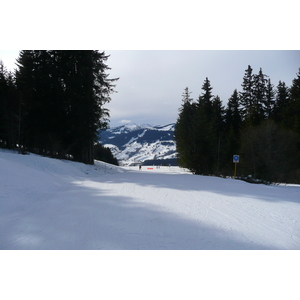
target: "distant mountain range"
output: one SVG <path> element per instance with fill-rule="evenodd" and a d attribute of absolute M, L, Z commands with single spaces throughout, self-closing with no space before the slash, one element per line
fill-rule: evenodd
<path fill-rule="evenodd" d="M 105 131 L 101 132 L 100 141 L 102 145 L 110 148 L 112 153 L 118 160 L 121 165 L 150 164 L 166 164 L 177 165 L 176 158 L 176 148 L 174 140 L 174 133 L 175 123 L 171 123 L 173 124 L 153 126 L 148 124 L 139 125 L 135 124 L 129 124 L 109 129 Z"/>

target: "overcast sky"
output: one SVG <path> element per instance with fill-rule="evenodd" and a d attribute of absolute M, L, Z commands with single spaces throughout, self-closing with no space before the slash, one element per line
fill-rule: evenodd
<path fill-rule="evenodd" d="M 281 79 L 289 86 L 296 75 L 300 66 L 300 57 L 298 33 L 299 10 L 296 1 L 274 2 L 255 0 L 250 3 L 242 3 L 235 0 L 225 1 L 217 0 L 202 2 L 193 1 L 177 2 L 156 0 L 142 4 L 136 1 L 108 1 L 96 7 L 92 1 L 87 0 L 84 5 L 67 1 L 54 1 L 38 14 L 31 8 L 36 6 L 37 1 L 19 2 L 17 10 L 15 1 L 6 1 L 2 7 L 5 13 L 1 15 L 0 23 L 4 29 L 1 33 L 1 48 L 16 49 L 104 49 L 106 53 L 111 55 L 107 62 L 111 78 L 120 77 L 116 87 L 117 93 L 111 95 L 112 101 L 106 106 L 110 111 L 111 127 L 117 126 L 127 121 L 138 123 L 165 124 L 176 122 L 184 88 L 188 86 L 194 99 L 198 99 L 204 79 L 208 77 L 213 88 L 213 95 L 219 95 L 225 106 L 234 89 L 240 90 L 245 70 L 250 64 L 254 73 L 258 73 L 260 66 L 276 86 Z M 13 68 L 19 51 L 0 51 L 0 58 L 9 69 Z M 209 49 L 225 49 L 223 51 Z M 112 51 L 107 49 L 121 49 Z"/>
<path fill-rule="evenodd" d="M 112 95 L 112 102 L 107 106 L 111 111 L 111 125 L 114 126 L 123 120 L 130 120 L 137 123 L 164 124 L 175 122 L 178 115 L 178 109 L 181 104 L 183 90 L 187 86 L 192 93 L 192 98 L 196 99 L 200 95 L 203 82 L 207 76 L 213 88 L 212 93 L 219 96 L 225 105 L 235 89 L 241 90 L 241 85 L 245 71 L 250 64 L 254 73 L 258 73 L 260 66 L 266 75 L 270 76 L 272 83 L 276 86 L 279 80 L 285 81 L 289 86 L 300 67 L 300 51 L 210 51 L 198 50 L 190 51 L 186 50 L 180 51 L 173 50 L 149 51 L 105 51 L 111 55 L 107 62 L 111 69 L 111 77 L 120 77 L 116 89 L 119 93 Z"/>
<path fill-rule="evenodd" d="M 300 67 L 300 51 L 258 50 L 223 50 L 184 50 L 180 51 L 176 50 L 106 50 L 105 53 L 110 55 L 107 63 L 110 68 L 110 78 L 121 77 L 117 82 L 116 91 L 118 92 L 111 95 L 112 101 L 105 106 L 110 110 L 110 126 L 115 127 L 130 121 L 138 124 L 145 123 L 160 125 L 176 122 L 179 107 L 181 106 L 182 96 L 185 87 L 190 88 L 192 99 L 197 99 L 202 92 L 201 88 L 206 76 L 210 80 L 214 95 L 219 95 L 225 106 L 234 89 L 240 90 L 243 77 L 249 64 L 256 75 L 261 67 L 263 72 L 270 77 L 275 87 L 280 79 L 290 86 Z M 0 58 L 8 69 L 12 70 L 19 51 L 0 51 Z"/>

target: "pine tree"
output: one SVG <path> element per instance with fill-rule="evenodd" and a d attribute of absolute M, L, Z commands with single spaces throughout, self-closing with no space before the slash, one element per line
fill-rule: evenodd
<path fill-rule="evenodd" d="M 300 135 L 300 67 L 297 74 L 297 77 L 293 79 L 291 88 L 290 89 L 290 94 L 291 104 L 289 114 L 292 119 L 292 125 L 291 123 L 292 130 L 296 132 Z"/>
<path fill-rule="evenodd" d="M 296 75 L 297 77 L 293 79 L 292 84 L 290 91 L 292 100 L 295 101 L 299 101 L 300 97 L 300 69 L 299 67 L 298 72 Z"/>
<path fill-rule="evenodd" d="M 229 130 L 231 126 L 235 131 L 237 135 L 241 128 L 242 124 L 242 119 L 240 107 L 240 102 L 239 95 L 236 89 L 235 89 L 232 95 L 228 100 L 227 106 L 225 112 L 225 121 L 227 130 Z"/>
<path fill-rule="evenodd" d="M 181 166 L 188 168 L 195 174 L 212 174 L 219 171 L 222 154 L 222 142 L 224 127 L 224 108 L 220 99 L 219 96 L 214 97 L 212 94 L 212 88 L 209 80 L 206 78 L 202 86 L 203 91 L 199 97 L 197 103 L 192 103 L 188 89 L 186 87 L 183 97 L 183 102 L 176 125 L 175 134 L 175 138 L 178 155 L 178 161 Z"/>
<path fill-rule="evenodd" d="M 214 130 L 212 122 L 212 116 L 213 112 L 212 101 L 213 96 L 210 81 L 206 78 L 202 86 L 203 93 L 199 96 L 197 106 L 197 110 L 195 122 L 196 139 L 195 144 L 197 150 L 194 161 L 195 174 L 213 174 L 213 169 L 216 159 L 214 156 L 214 151 L 213 151 L 215 143 L 214 138 Z"/>
<path fill-rule="evenodd" d="M 212 88 L 209 80 L 206 76 L 206 78 L 202 86 L 202 90 L 203 90 L 202 94 L 199 96 L 198 101 L 198 106 L 202 108 L 207 117 L 210 118 L 212 113 L 212 100 L 213 96 L 212 93 Z"/>
<path fill-rule="evenodd" d="M 261 67 L 259 73 L 254 75 L 254 79 L 253 98 L 253 106 L 252 104 L 253 109 L 252 111 L 253 115 L 252 117 L 254 125 L 257 125 L 261 123 L 266 117 L 267 101 L 266 93 L 267 87 L 266 89 L 267 80 L 265 79 L 266 75 L 264 74 L 263 73 Z"/>
<path fill-rule="evenodd" d="M 224 116 L 225 110 L 221 100 L 219 96 L 218 95 L 214 97 L 212 101 L 212 122 L 216 133 L 223 131 L 224 127 Z"/>
<path fill-rule="evenodd" d="M 239 95 L 236 89 L 235 89 L 232 95 L 228 100 L 227 106 L 225 110 L 225 145 L 223 149 L 224 155 L 224 164 L 225 172 L 230 174 L 232 168 L 232 158 L 234 154 L 239 153 L 240 143 L 240 135 L 242 127 L 242 118 L 240 110 L 240 104 Z"/>
<path fill-rule="evenodd" d="M 211 121 L 212 131 L 212 135 L 211 140 L 212 138 L 213 148 L 211 149 L 213 156 L 214 160 L 213 171 L 214 173 L 219 174 L 220 172 L 220 167 L 223 161 L 223 151 L 222 153 L 223 144 L 225 129 L 225 124 L 224 120 L 225 114 L 225 109 L 219 96 L 215 96 L 212 101 L 212 117 Z"/>
<path fill-rule="evenodd" d="M 253 96 L 254 82 L 254 76 L 252 73 L 253 70 L 249 64 L 248 67 L 244 74 L 242 86 L 242 92 L 240 92 L 240 101 L 242 106 L 242 110 L 241 111 L 243 120 L 249 119 L 250 114 L 251 115 L 254 102 Z"/>
<path fill-rule="evenodd" d="M 90 164 L 93 164 L 94 128 L 94 107 L 94 100 L 95 102 L 93 91 L 94 80 L 92 51 L 62 51 L 57 54 L 60 56 L 60 62 L 63 71 L 62 76 L 63 84 L 65 88 L 64 94 L 64 98 L 67 105 L 66 107 L 67 111 L 68 144 L 70 148 L 69 152 L 74 158 L 74 160 Z"/>
<path fill-rule="evenodd" d="M 196 140 L 195 133 L 196 135 L 195 126 L 196 108 L 196 104 L 192 102 L 194 100 L 190 97 L 191 91 L 190 93 L 187 87 L 183 94 L 182 104 L 179 110 L 179 115 L 176 123 L 174 135 L 174 139 L 176 144 L 176 149 L 178 154 L 177 158 L 180 166 L 190 169 L 194 173 L 196 172 L 195 167 L 195 157 L 197 152 L 196 143 L 195 145 Z"/>
<path fill-rule="evenodd" d="M 183 97 L 182 102 L 183 100 L 183 105 L 188 104 L 186 103 L 190 103 L 191 104 L 193 100 L 194 99 L 190 98 L 190 96 L 192 92 L 189 92 L 189 90 L 187 86 L 184 90 L 184 92 L 182 96 Z"/>
<path fill-rule="evenodd" d="M 290 101 L 290 94 L 289 89 L 286 85 L 285 82 L 279 81 L 278 85 L 277 86 L 276 96 L 274 106 L 272 117 L 275 121 L 275 122 L 283 124 L 287 121 L 288 115 L 288 109 Z"/>
<path fill-rule="evenodd" d="M 271 79 L 269 78 L 267 82 L 266 91 L 266 99 L 264 104 L 264 108 L 265 114 L 267 119 L 271 118 L 273 113 L 275 102 L 275 93 L 273 84 L 271 84 Z"/>
<path fill-rule="evenodd" d="M 45 82 L 45 78 L 49 72 L 42 72 L 47 69 L 41 65 L 43 62 L 41 56 L 43 55 L 42 51 L 21 51 L 17 60 L 17 63 L 19 68 L 16 73 L 16 79 L 18 90 L 21 96 L 25 111 L 24 126 L 24 142 L 29 150 L 34 152 L 38 152 L 42 154 L 46 154 L 46 144 L 49 137 L 45 134 L 48 121 L 47 113 L 48 114 L 49 105 L 47 105 L 48 99 L 47 95 L 48 89 L 47 82 Z"/>
<path fill-rule="evenodd" d="M 290 113 L 291 119 L 290 117 L 292 124 L 291 123 L 291 128 L 297 135 L 297 143 L 298 157 L 297 161 L 293 167 L 295 174 L 295 178 L 299 183 L 300 181 L 300 67 L 297 74 L 296 75 L 297 77 L 293 79 L 291 89 L 290 87 L 291 108 Z"/>
<path fill-rule="evenodd" d="M 32 150 L 46 155 L 63 157 L 67 154 L 73 155 L 74 160 L 86 163 L 93 164 L 94 150 L 94 142 L 96 141 L 97 131 L 105 126 L 109 115 L 107 110 L 103 108 L 104 104 L 110 100 L 110 95 L 114 90 L 113 82 L 118 79 L 108 79 L 106 72 L 109 68 L 105 63 L 108 57 L 104 52 L 92 51 L 38 51 L 22 51 L 18 60 L 19 68 L 17 75 L 17 84 L 26 109 L 25 128 L 25 144 Z"/>
<path fill-rule="evenodd" d="M 7 75 L 7 71 L 2 61 L 0 61 L 0 144 L 2 147 L 6 147 L 7 139 L 7 119 L 5 113 L 6 115 L 7 91 L 7 81 L 6 79 Z"/>
<path fill-rule="evenodd" d="M 16 89 L 15 78 L 13 74 L 7 71 L 1 60 L 0 63 L 0 146 L 13 149 L 20 146 L 21 122 L 21 108 L 19 99 L 18 94 Z"/>
<path fill-rule="evenodd" d="M 243 119 L 248 126 L 255 126 L 261 124 L 262 121 L 268 117 L 268 105 L 269 105 L 267 97 L 267 76 L 263 73 L 261 67 L 258 74 L 253 74 L 252 69 L 250 65 L 248 65 L 248 69 L 245 72 L 242 85 L 243 89 L 240 93 L 240 99 L 242 106 L 242 113 Z"/>

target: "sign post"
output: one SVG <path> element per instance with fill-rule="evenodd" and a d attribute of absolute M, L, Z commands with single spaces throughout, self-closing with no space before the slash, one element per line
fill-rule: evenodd
<path fill-rule="evenodd" d="M 239 163 L 239 155 L 233 155 L 233 162 L 235 166 L 234 169 L 234 179 L 236 179 L 236 173 L 237 163 Z"/>

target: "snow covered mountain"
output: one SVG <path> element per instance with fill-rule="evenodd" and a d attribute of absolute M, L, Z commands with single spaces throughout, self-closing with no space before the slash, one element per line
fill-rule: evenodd
<path fill-rule="evenodd" d="M 100 141 L 105 147 L 109 147 L 114 155 L 118 160 L 121 165 L 131 165 L 145 162 L 153 164 L 176 164 L 176 148 L 174 140 L 174 133 L 175 123 L 171 123 L 173 124 L 153 126 L 148 124 L 139 125 L 135 124 L 129 124 L 109 129 L 105 131 L 101 132 Z"/>

